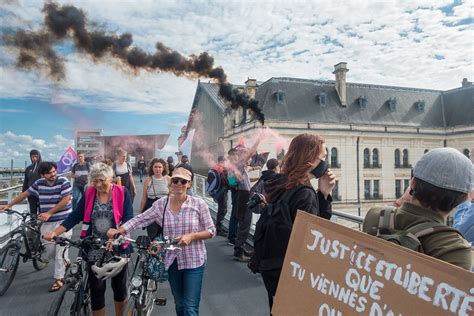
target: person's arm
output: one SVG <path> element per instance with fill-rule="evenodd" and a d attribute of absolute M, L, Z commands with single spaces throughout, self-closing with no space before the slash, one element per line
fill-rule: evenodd
<path fill-rule="evenodd" d="M 65 232 L 67 231 L 65 227 L 61 225 L 60 225 L 52 231 L 48 232 L 43 235 L 43 239 L 48 240 L 46 241 L 51 241 L 54 237 L 59 236 Z"/>
<path fill-rule="evenodd" d="M 143 187 L 142 197 L 140 205 L 140 212 L 142 212 L 144 211 L 143 207 L 144 208 L 147 198 L 147 194 L 148 188 L 150 182 L 150 178 L 148 177 L 147 177 L 144 182 Z"/>
<path fill-rule="evenodd" d="M 76 207 L 61 224 L 64 227 L 67 232 L 80 222 L 83 221 L 84 217 L 85 203 L 85 195 L 82 195 L 77 204 Z"/>
<path fill-rule="evenodd" d="M 28 184 L 29 180 L 28 175 L 28 167 L 25 171 L 24 178 L 22 186 L 22 192 L 25 192 L 28 188 Z"/>
<path fill-rule="evenodd" d="M 171 177 L 168 175 L 166 175 L 165 178 L 167 182 L 168 186 L 170 186 L 171 182 Z"/>
<path fill-rule="evenodd" d="M 131 202 L 131 197 L 129 191 L 126 189 L 125 188 L 124 195 L 124 210 L 121 223 L 125 223 L 127 222 L 131 219 L 132 219 L 134 214 L 132 200 Z"/>
<path fill-rule="evenodd" d="M 132 218 L 118 228 L 112 228 L 107 231 L 107 237 L 112 238 L 117 234 L 131 233 L 137 229 L 147 226 L 154 222 L 161 226 L 161 221 L 163 210 L 164 197 L 153 204 L 149 209 L 142 213 Z"/>
<path fill-rule="evenodd" d="M 204 201 L 200 200 L 198 204 L 199 214 L 199 219 L 200 231 L 183 235 L 176 238 L 178 240 L 178 244 L 183 246 L 188 245 L 194 240 L 203 240 L 208 239 L 214 237 L 216 233 L 216 229 L 207 205 Z"/>
<path fill-rule="evenodd" d="M 39 214 L 38 217 L 41 221 L 48 221 L 51 216 L 55 213 L 61 210 L 70 202 L 71 197 L 72 196 L 68 195 L 64 197 L 63 197 L 59 203 L 58 203 L 52 208 L 49 211 L 42 213 Z"/>
<path fill-rule="evenodd" d="M 0 205 L 0 212 L 4 211 L 5 209 L 9 209 L 14 205 L 26 199 L 30 194 L 28 191 L 25 191 L 21 193 L 6 205 Z"/>
<path fill-rule="evenodd" d="M 136 194 L 136 188 L 133 177 L 133 172 L 134 171 L 130 170 L 129 175 L 131 186 L 131 188 L 132 192 L 130 192 L 132 196 L 135 196 Z"/>

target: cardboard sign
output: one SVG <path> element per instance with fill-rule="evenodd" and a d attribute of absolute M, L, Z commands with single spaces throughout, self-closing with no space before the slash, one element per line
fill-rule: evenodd
<path fill-rule="evenodd" d="M 272 312 L 273 315 L 318 315 L 322 316 L 361 315 L 381 316 L 390 315 L 474 315 L 474 273 L 439 260 L 331 222 L 298 210 L 286 255 Z"/>

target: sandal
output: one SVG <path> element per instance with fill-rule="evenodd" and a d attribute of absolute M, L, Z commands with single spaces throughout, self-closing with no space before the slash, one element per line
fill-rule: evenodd
<path fill-rule="evenodd" d="M 57 291 L 63 287 L 64 283 L 63 279 L 55 279 L 54 283 L 53 284 L 49 290 L 47 291 L 49 292 L 53 292 Z"/>

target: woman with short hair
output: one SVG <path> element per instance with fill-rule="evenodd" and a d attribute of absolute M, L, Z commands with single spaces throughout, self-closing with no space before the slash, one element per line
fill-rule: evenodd
<path fill-rule="evenodd" d="M 101 162 L 93 165 L 90 170 L 89 175 L 89 182 L 91 185 L 86 191 L 79 201 L 76 209 L 54 230 L 46 234 L 44 238 L 49 241 L 74 227 L 80 222 L 83 222 L 81 234 L 81 238 L 93 235 L 98 237 L 103 240 L 107 240 L 107 231 L 111 228 L 116 228 L 128 221 L 133 217 L 133 208 L 129 191 L 125 187 L 116 185 L 113 182 L 114 173 L 111 166 Z M 106 281 L 98 279 L 91 270 L 91 268 L 97 260 L 105 256 L 105 259 L 113 257 L 111 252 L 104 253 L 106 249 L 90 249 L 87 254 L 88 267 L 89 271 L 88 275 L 90 287 L 91 301 L 91 305 L 94 316 L 105 315 L 105 295 Z M 115 310 L 116 315 L 123 315 L 127 300 L 127 270 L 125 262 L 121 271 L 116 275 L 111 278 L 112 282 L 112 288 L 114 292 Z M 124 252 L 131 252 L 131 247 L 127 247 Z"/>

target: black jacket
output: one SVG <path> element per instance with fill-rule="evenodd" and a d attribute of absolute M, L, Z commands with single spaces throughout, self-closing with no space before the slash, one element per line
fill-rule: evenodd
<path fill-rule="evenodd" d="M 26 191 L 34 182 L 40 178 L 41 178 L 38 171 L 38 167 L 42 160 L 41 159 L 41 154 L 37 151 L 33 151 L 33 149 L 30 153 L 30 158 L 31 160 L 31 155 L 36 154 L 38 154 L 38 161 L 28 166 L 25 170 L 25 175 L 22 188 L 22 192 Z"/>
<path fill-rule="evenodd" d="M 289 201 L 290 210 L 292 219 L 294 220 L 296 216 L 296 211 L 299 209 L 326 219 L 330 219 L 332 215 L 332 197 L 329 195 L 326 200 L 322 193 L 318 191 L 315 195 L 313 188 L 308 187 L 298 191 Z M 286 190 L 287 179 L 285 175 L 281 174 L 278 174 L 264 183 L 265 195 L 268 203 L 272 203 L 278 199 Z"/>

